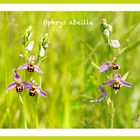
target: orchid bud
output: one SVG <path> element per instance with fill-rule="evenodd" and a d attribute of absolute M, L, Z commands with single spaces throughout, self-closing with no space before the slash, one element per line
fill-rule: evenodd
<path fill-rule="evenodd" d="M 108 29 L 106 29 L 103 31 L 103 35 L 107 37 L 111 36 L 110 35 L 110 33 Z"/>
<path fill-rule="evenodd" d="M 22 43 L 25 48 L 27 45 L 27 43 L 28 45 L 32 38 L 32 26 L 29 26 L 26 30 L 23 37 L 22 42 Z"/>
<path fill-rule="evenodd" d="M 44 49 L 47 49 L 49 46 L 50 42 L 49 42 L 44 45 Z"/>
<path fill-rule="evenodd" d="M 48 33 L 46 33 L 43 38 L 45 40 L 43 41 L 48 41 Z"/>
<path fill-rule="evenodd" d="M 32 26 L 31 25 L 29 26 L 28 27 L 25 32 L 28 34 L 29 33 L 32 31 Z"/>
<path fill-rule="evenodd" d="M 19 56 L 22 60 L 23 57 L 23 54 L 19 54 Z"/>
<path fill-rule="evenodd" d="M 102 23 L 104 24 L 108 23 L 106 21 L 106 19 L 102 19 Z"/>
<path fill-rule="evenodd" d="M 112 32 L 113 29 L 111 25 L 107 24 L 108 27 L 107 27 L 110 33 L 111 32 Z"/>
<path fill-rule="evenodd" d="M 106 19 L 103 19 L 101 24 L 100 26 L 102 33 L 106 28 L 107 30 L 108 23 L 107 25 Z"/>
<path fill-rule="evenodd" d="M 32 51 L 34 45 L 34 41 L 33 41 L 29 42 L 29 43 L 26 48 L 27 51 Z"/>
<path fill-rule="evenodd" d="M 28 40 L 31 40 L 33 35 L 33 33 L 31 31 L 28 36 Z"/>
<path fill-rule="evenodd" d="M 45 51 L 43 47 L 41 45 L 39 55 L 40 57 L 44 57 L 45 53 Z"/>
<path fill-rule="evenodd" d="M 108 30 L 111 34 L 112 30 L 112 26 L 109 24 L 107 24 L 106 19 L 103 19 L 100 27 L 102 32 L 104 32 L 104 30 L 108 29 Z"/>
<path fill-rule="evenodd" d="M 110 45 L 111 47 L 115 48 L 119 48 L 120 46 L 120 42 L 117 40 L 111 40 Z"/>

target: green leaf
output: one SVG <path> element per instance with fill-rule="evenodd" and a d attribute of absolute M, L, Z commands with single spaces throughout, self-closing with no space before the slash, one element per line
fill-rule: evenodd
<path fill-rule="evenodd" d="M 122 79 L 125 80 L 126 80 L 127 76 L 128 78 L 129 72 L 127 72 L 123 75 Z"/>
<path fill-rule="evenodd" d="M 19 99 L 21 103 L 22 104 L 23 104 L 23 100 L 21 96 L 22 95 L 19 95 Z"/>
<path fill-rule="evenodd" d="M 121 54 L 125 52 L 125 50 L 129 47 L 125 47 L 121 49 L 118 54 L 117 57 L 121 55 Z"/>
<path fill-rule="evenodd" d="M 96 68 L 99 69 L 99 66 L 98 66 L 93 62 L 90 63 Z"/>
<path fill-rule="evenodd" d="M 125 51 L 128 52 L 140 46 L 140 41 L 137 42 L 131 46 Z"/>
<path fill-rule="evenodd" d="M 82 43 L 87 46 L 90 51 L 94 51 L 94 48 L 89 44 L 85 41 L 81 40 Z"/>
<path fill-rule="evenodd" d="M 118 90 L 116 90 L 115 93 L 115 95 L 120 91 Z"/>

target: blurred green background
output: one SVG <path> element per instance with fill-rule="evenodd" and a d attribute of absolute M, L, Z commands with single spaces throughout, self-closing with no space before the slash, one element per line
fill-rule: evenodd
<path fill-rule="evenodd" d="M 119 92 L 115 97 L 115 107 L 116 111 L 114 123 L 114 128 L 136 128 L 140 127 L 140 120 L 133 121 L 131 120 L 140 114 L 140 67 L 139 63 L 140 59 L 140 12 L 0 12 L 0 90 L 0 128 L 108 128 L 108 118 L 109 114 L 106 110 L 106 106 L 105 102 L 91 103 L 89 101 L 100 96 L 100 92 L 98 88 L 98 85 L 107 80 L 104 74 L 98 72 L 98 70 L 90 63 L 93 61 L 99 66 L 103 64 L 107 59 L 108 55 L 100 29 L 100 25 L 103 18 L 105 18 L 109 24 L 113 26 L 112 38 L 120 40 L 121 48 L 128 47 L 126 51 L 121 55 L 118 62 L 122 68 L 118 71 L 122 76 L 128 71 L 130 72 L 127 81 L 131 82 L 133 85 L 132 89 L 122 87 Z M 43 35 L 47 32 L 49 34 L 50 48 L 46 51 L 47 58 L 40 66 L 44 72 L 42 75 L 35 73 L 34 77 L 37 82 L 40 83 L 43 90 L 48 92 L 47 99 L 39 95 L 36 102 L 34 97 L 30 97 L 27 92 L 22 93 L 23 99 L 23 105 L 21 102 L 18 94 L 14 89 L 6 92 L 6 88 L 13 80 L 13 69 L 18 67 L 19 65 L 23 64 L 23 60 L 19 58 L 19 54 L 22 53 L 21 44 L 24 32 L 30 24 L 33 28 L 33 38 L 35 41 L 34 51 L 29 54 L 35 54 L 38 50 L 38 42 Z M 44 19 L 52 20 L 68 21 L 74 19 L 78 20 L 87 19 L 93 22 L 93 26 L 77 25 L 67 25 L 65 26 L 53 25 L 49 28 L 43 24 Z M 106 87 L 106 91 L 110 97 L 109 87 Z M 22 77 L 22 70 L 18 72 Z"/>

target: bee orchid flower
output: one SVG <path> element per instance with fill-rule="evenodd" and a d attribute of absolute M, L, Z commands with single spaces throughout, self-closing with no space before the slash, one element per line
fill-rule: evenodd
<path fill-rule="evenodd" d="M 121 86 L 130 87 L 132 87 L 132 84 L 129 83 L 122 79 L 121 75 L 119 74 L 115 74 L 114 79 L 110 80 L 101 84 L 104 86 L 108 85 L 112 85 L 114 87 L 112 88 L 116 90 L 120 89 Z"/>
<path fill-rule="evenodd" d="M 18 70 L 26 69 L 28 72 L 34 72 L 35 71 L 39 73 L 43 73 L 41 69 L 37 66 L 35 60 L 35 56 L 31 55 L 33 56 L 29 56 L 31 57 L 27 58 L 27 61 L 25 62 L 28 62 L 18 67 Z"/>
<path fill-rule="evenodd" d="M 13 72 L 14 79 L 14 83 L 13 81 L 7 88 L 7 90 L 12 90 L 10 89 L 16 88 L 16 91 L 20 93 L 25 89 L 23 88 L 28 86 L 30 85 L 26 82 L 22 80 L 21 79 L 21 78 L 15 69 Z"/>
<path fill-rule="evenodd" d="M 111 68 L 111 69 L 116 70 L 117 70 L 121 67 L 119 65 L 114 63 L 115 62 L 108 61 L 106 62 L 101 66 L 99 68 L 99 72 L 103 72 Z"/>
<path fill-rule="evenodd" d="M 35 96 L 37 92 L 39 94 L 40 94 L 44 96 L 46 96 L 46 93 L 40 88 L 36 82 L 37 81 L 32 80 L 31 82 L 32 83 L 27 86 L 27 90 L 29 91 L 29 95 L 31 96 Z"/>

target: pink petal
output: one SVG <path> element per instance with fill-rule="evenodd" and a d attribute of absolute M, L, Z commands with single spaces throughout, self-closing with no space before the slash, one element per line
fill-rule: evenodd
<path fill-rule="evenodd" d="M 29 64 L 24 64 L 20 66 L 19 65 L 18 70 L 24 69 L 28 69 L 27 68 Z"/>
<path fill-rule="evenodd" d="M 46 93 L 39 88 L 36 88 L 37 93 L 42 94 L 44 96 L 46 96 Z"/>
<path fill-rule="evenodd" d="M 16 82 L 14 82 L 10 84 L 7 88 L 7 90 L 10 90 L 16 87 Z"/>
<path fill-rule="evenodd" d="M 102 93 L 100 97 L 94 100 L 89 101 L 91 102 L 99 102 L 103 100 L 107 97 L 107 95 L 103 87 L 101 86 L 99 86 L 99 88 L 101 92 Z"/>
<path fill-rule="evenodd" d="M 39 73 L 43 73 L 43 71 L 36 65 L 34 65 L 34 70 Z"/>
<path fill-rule="evenodd" d="M 30 64 L 30 62 L 35 60 L 35 56 L 31 55 L 28 60 L 29 62 Z"/>
<path fill-rule="evenodd" d="M 37 87 L 38 87 L 38 85 L 36 81 L 35 80 L 31 80 L 31 83 Z"/>
<path fill-rule="evenodd" d="M 20 77 L 17 72 L 17 70 L 14 70 L 13 72 L 15 82 L 16 81 L 20 79 Z"/>
<path fill-rule="evenodd" d="M 111 46 L 114 48 L 119 48 L 120 46 L 120 44 L 118 40 L 111 40 Z"/>
<path fill-rule="evenodd" d="M 101 96 L 107 96 L 106 92 L 103 87 L 99 85 L 99 88 L 102 94 Z"/>
<path fill-rule="evenodd" d="M 104 86 L 107 85 L 111 85 L 116 81 L 114 80 L 110 80 L 101 84 Z"/>
<path fill-rule="evenodd" d="M 32 87 L 32 85 L 24 81 L 22 81 L 22 83 L 24 86 L 24 88 L 25 86 L 27 90 L 30 90 Z"/>
<path fill-rule="evenodd" d="M 104 63 L 101 67 L 100 65 L 99 72 L 103 72 L 109 69 L 110 68 L 110 64 L 111 63 L 108 62 Z"/>
<path fill-rule="evenodd" d="M 121 75 L 119 74 L 115 74 L 114 79 L 121 79 Z"/>
<path fill-rule="evenodd" d="M 132 84 L 129 83 L 123 80 L 120 80 L 121 85 L 124 86 L 128 87 L 132 87 Z"/>

